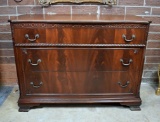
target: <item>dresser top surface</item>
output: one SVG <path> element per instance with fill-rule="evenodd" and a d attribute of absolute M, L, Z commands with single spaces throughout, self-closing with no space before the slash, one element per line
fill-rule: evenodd
<path fill-rule="evenodd" d="M 78 14 L 76 15 L 58 14 L 52 15 L 42 14 L 25 14 L 27 15 L 22 15 L 15 17 L 12 18 L 8 21 L 13 22 L 47 22 L 64 23 L 150 23 L 150 22 L 145 20 L 141 17 L 129 15 L 95 15 L 97 14 L 91 15 Z"/>

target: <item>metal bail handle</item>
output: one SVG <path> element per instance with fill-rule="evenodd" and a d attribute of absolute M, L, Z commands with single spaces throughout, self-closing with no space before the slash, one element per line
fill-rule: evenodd
<path fill-rule="evenodd" d="M 43 86 L 43 82 L 40 82 L 39 85 L 34 85 L 33 81 L 32 83 L 31 81 L 30 84 L 31 85 L 35 88 L 39 88 L 42 84 Z"/>
<path fill-rule="evenodd" d="M 28 59 L 28 61 L 32 66 L 36 66 L 40 64 L 39 63 L 41 62 L 41 59 L 38 59 L 36 64 L 32 63 L 31 59 Z"/>
<path fill-rule="evenodd" d="M 130 42 L 134 40 L 134 39 L 137 37 L 133 34 L 131 39 L 129 40 L 130 39 L 126 39 L 126 35 L 124 34 L 123 33 L 122 37 L 126 42 Z"/>
<path fill-rule="evenodd" d="M 34 39 L 30 39 L 28 34 L 25 34 L 25 38 L 29 40 L 30 42 L 34 42 L 35 41 L 39 38 L 39 34 L 36 34 Z"/>
<path fill-rule="evenodd" d="M 118 82 L 119 86 L 121 86 L 123 88 L 127 87 L 130 82 L 128 80 L 125 85 L 122 85 L 121 82 Z"/>
<path fill-rule="evenodd" d="M 123 66 L 129 66 L 131 63 L 132 62 L 134 61 L 131 59 L 129 59 L 129 63 L 125 64 L 127 63 L 124 63 L 123 59 L 120 59 L 120 63 L 121 62 Z"/>

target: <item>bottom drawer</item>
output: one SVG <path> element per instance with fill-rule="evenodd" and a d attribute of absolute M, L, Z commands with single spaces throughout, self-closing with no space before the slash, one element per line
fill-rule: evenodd
<path fill-rule="evenodd" d="M 135 82 L 137 79 L 137 75 L 127 72 L 34 72 L 30 73 L 26 73 L 25 76 L 25 86 L 26 95 L 76 95 L 91 94 L 89 95 L 96 94 L 101 94 L 120 93 L 131 93 L 133 94 L 135 90 Z"/>

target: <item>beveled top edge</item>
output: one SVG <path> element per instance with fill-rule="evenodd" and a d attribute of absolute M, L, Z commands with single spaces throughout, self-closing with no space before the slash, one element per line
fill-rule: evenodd
<path fill-rule="evenodd" d="M 136 16 L 130 15 L 107 15 L 91 14 L 72 14 L 74 15 L 68 14 L 55 14 L 51 15 L 45 14 L 27 14 L 25 15 L 21 15 L 10 19 L 9 22 L 15 23 L 18 22 L 46 22 L 63 23 L 122 23 L 120 22 L 127 23 L 151 23 L 151 21 L 147 21 L 143 19 L 143 17 Z"/>

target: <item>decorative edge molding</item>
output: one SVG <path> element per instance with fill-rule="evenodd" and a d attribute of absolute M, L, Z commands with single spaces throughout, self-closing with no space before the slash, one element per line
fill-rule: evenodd
<path fill-rule="evenodd" d="M 17 24 L 13 24 L 14 28 L 64 28 L 68 27 L 73 28 L 126 28 L 124 29 L 129 28 L 147 28 L 147 25 L 143 24 L 102 24 L 98 25 L 94 24 L 88 24 L 84 25 L 78 24 L 57 24 L 41 23 L 15 23 Z"/>
<path fill-rule="evenodd" d="M 49 46 L 62 47 L 144 47 L 147 45 L 143 44 L 60 44 L 46 43 L 18 43 L 14 45 L 18 47 L 19 46 L 36 46 L 36 47 L 40 46 L 44 46 L 49 47 L 47 46 L 51 47 Z"/>
<path fill-rule="evenodd" d="M 100 93 L 88 94 L 90 93 L 86 94 L 63 94 L 59 93 L 55 94 L 54 93 L 50 94 L 52 93 L 48 94 L 43 94 L 31 93 L 29 90 L 28 93 L 25 95 L 29 95 L 27 96 L 32 95 L 42 95 L 55 96 L 105 96 L 103 95 L 108 96 L 114 95 L 118 96 L 122 94 L 122 93 Z M 126 95 L 134 94 L 132 93 L 134 92 L 132 92 L 125 93 Z M 85 99 L 85 98 L 84 97 L 84 99 Z M 87 99 L 87 98 L 86 97 L 86 99 Z M 124 94 L 124 93 L 123 93 L 123 94 Z"/>

